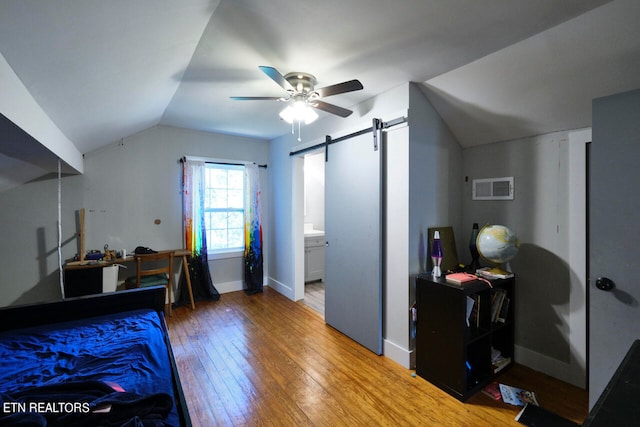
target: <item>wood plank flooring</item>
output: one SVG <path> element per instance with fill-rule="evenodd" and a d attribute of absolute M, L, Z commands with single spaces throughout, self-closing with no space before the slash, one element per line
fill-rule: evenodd
<path fill-rule="evenodd" d="M 317 281 L 315 282 L 305 283 L 305 291 L 304 298 L 302 303 L 310 307 L 315 311 L 319 313 L 324 318 L 325 291 L 325 283 L 322 281 Z"/>
<path fill-rule="evenodd" d="M 376 355 L 325 324 L 318 313 L 303 304 L 293 302 L 266 286 L 264 293 L 250 296 L 241 291 L 223 294 L 219 302 L 198 302 L 195 311 L 187 307 L 178 307 L 167 321 L 171 340 L 193 426 L 387 426 L 522 426 L 513 419 L 521 408 L 495 401 L 479 392 L 463 404 L 386 357 Z M 541 406 L 579 423 L 587 416 L 588 392 L 517 365 L 500 376 L 501 382 L 535 391 Z"/>

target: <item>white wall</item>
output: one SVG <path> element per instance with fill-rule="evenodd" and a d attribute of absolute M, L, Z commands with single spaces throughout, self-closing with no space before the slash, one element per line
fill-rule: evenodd
<path fill-rule="evenodd" d="M 0 54 L 0 102 L 0 112 L 27 133 L 78 172 L 83 172 L 83 162 L 82 155 L 72 142 L 61 132 L 37 103 L 6 61 L 4 57 Z"/>
<path fill-rule="evenodd" d="M 268 141 L 195 131 L 165 126 L 156 126 L 85 156 L 85 200 L 87 237 L 86 242 L 87 248 L 101 249 L 105 243 L 111 248 L 125 248 L 130 251 L 139 245 L 162 249 L 183 247 L 181 191 L 181 166 L 179 159 L 185 155 L 241 161 L 253 161 L 259 164 L 268 164 Z M 220 292 L 242 289 L 243 267 L 242 257 L 219 259 L 210 259 L 212 279 Z M 261 175 L 263 224 L 268 223 L 269 202 L 268 181 L 268 169 L 260 169 Z M 265 247 L 269 238 L 269 228 L 264 225 L 263 236 Z M 265 267 L 269 253 L 265 252 Z"/>
<path fill-rule="evenodd" d="M 312 228 L 318 230 L 324 230 L 324 221 L 325 209 L 324 200 L 325 192 L 324 171 L 325 161 L 324 152 L 320 153 L 304 155 L 304 219 L 305 227 L 308 223 L 313 226 Z"/>
<path fill-rule="evenodd" d="M 411 300 L 411 285 L 409 277 L 410 239 L 410 185 L 409 177 L 410 127 L 405 124 L 393 128 L 386 132 L 385 165 L 385 219 L 384 252 L 383 323 L 383 354 L 407 368 L 411 366 L 411 353 L 412 347 L 409 334 L 409 311 Z"/>
<path fill-rule="evenodd" d="M 54 179 L 30 182 L 0 193 L 0 233 L 3 243 L 0 247 L 0 306 L 38 302 L 61 298 L 59 275 L 57 246 L 58 242 L 58 181 Z M 78 250 L 76 243 L 77 224 L 75 210 L 82 205 L 83 191 L 81 176 L 62 178 L 62 258 L 72 257 Z"/>
<path fill-rule="evenodd" d="M 462 149 L 452 133 L 424 95 L 416 86 L 412 85 L 409 117 L 410 137 L 409 169 L 410 173 L 410 239 L 409 246 L 410 250 L 409 269 L 411 274 L 421 273 L 425 271 L 427 260 L 425 254 L 420 251 L 427 246 L 427 227 L 452 226 L 457 242 L 461 240 L 465 230 L 461 229 L 462 213 L 461 193 L 462 175 Z"/>
<path fill-rule="evenodd" d="M 585 142 L 590 139 L 590 131 L 572 132 L 563 131 L 524 139 L 470 148 L 463 151 L 465 180 L 462 206 L 464 230 L 470 233 L 472 224 L 504 224 L 515 232 L 521 243 L 520 251 L 510 265 L 516 276 L 516 361 L 582 387 L 586 387 L 586 332 L 585 237 Z M 471 201 L 472 179 L 514 176 L 515 196 L 514 201 Z M 467 250 L 465 261 L 469 262 L 470 256 Z"/>
<path fill-rule="evenodd" d="M 408 127 L 389 131 L 387 135 L 387 236 L 384 305 L 384 354 L 406 367 L 412 366 L 411 357 L 415 344 L 410 334 L 410 308 L 415 299 L 415 275 L 425 272 L 426 264 L 427 228 L 437 226 L 452 226 L 456 232 L 460 229 L 461 215 L 461 168 L 462 158 L 460 146 L 436 111 L 416 85 L 410 84 L 408 88 L 409 98 Z"/>
<path fill-rule="evenodd" d="M 86 249 L 102 249 L 106 243 L 113 249 L 125 248 L 131 252 L 138 244 L 158 249 L 182 248 L 181 170 L 179 158 L 186 155 L 218 158 L 269 164 L 268 141 L 195 131 L 163 126 L 157 126 L 85 155 L 85 174 L 62 179 L 63 209 L 63 258 L 71 258 L 79 249 L 75 235 L 78 230 L 77 213 L 80 208 L 86 208 Z M 60 297 L 57 268 L 57 182 L 52 180 L 27 184 L 0 194 L 0 232 L 9 244 L 0 247 L 0 304 L 5 305 L 55 299 Z M 242 289 L 243 267 L 241 258 L 210 261 L 213 282 L 222 291 Z M 265 248 L 269 246 L 269 169 L 261 169 L 263 205 L 263 236 Z M 265 266 L 268 267 L 269 252 L 265 251 Z M 122 280 L 127 274 L 126 269 L 120 273 Z"/>
<path fill-rule="evenodd" d="M 457 140 L 423 93 L 417 86 L 411 85 L 410 123 L 411 138 L 410 149 L 410 193 L 409 216 L 410 223 L 409 244 L 409 273 L 413 276 L 424 272 L 427 268 L 428 227 L 452 226 L 457 241 L 458 255 L 460 257 L 460 242 L 464 235 L 462 224 L 462 150 Z M 415 301 L 415 283 L 411 281 L 409 288 L 410 303 Z M 414 349 L 415 343 L 411 340 L 409 348 Z"/>

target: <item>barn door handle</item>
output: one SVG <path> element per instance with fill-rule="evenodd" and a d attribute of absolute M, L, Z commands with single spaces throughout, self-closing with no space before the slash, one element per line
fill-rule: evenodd
<path fill-rule="evenodd" d="M 615 288 L 615 283 L 610 279 L 605 277 L 601 277 L 596 280 L 596 287 L 601 290 L 604 291 L 610 291 Z"/>

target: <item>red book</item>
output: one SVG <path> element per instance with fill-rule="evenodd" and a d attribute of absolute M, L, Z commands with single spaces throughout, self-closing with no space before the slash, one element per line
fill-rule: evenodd
<path fill-rule="evenodd" d="M 496 400 L 500 400 L 502 396 L 500 390 L 499 383 L 494 381 L 489 384 L 482 389 L 482 393 L 486 394 L 487 395 Z"/>
<path fill-rule="evenodd" d="M 450 283 L 457 284 L 459 285 L 468 282 L 473 281 L 478 279 L 476 275 L 468 273 L 461 272 L 459 273 L 455 273 L 447 274 L 445 277 L 446 281 Z"/>

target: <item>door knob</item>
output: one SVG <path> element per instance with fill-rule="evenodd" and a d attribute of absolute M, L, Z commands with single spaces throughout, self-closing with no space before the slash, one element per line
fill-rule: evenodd
<path fill-rule="evenodd" d="M 615 283 L 610 279 L 605 277 L 601 277 L 596 280 L 596 287 L 601 290 L 604 291 L 610 291 L 615 288 Z"/>

